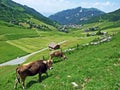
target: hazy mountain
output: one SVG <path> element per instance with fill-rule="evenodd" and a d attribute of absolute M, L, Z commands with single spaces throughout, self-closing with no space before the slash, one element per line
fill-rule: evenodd
<path fill-rule="evenodd" d="M 104 12 L 99 10 L 95 8 L 87 8 L 77 7 L 79 8 L 70 9 L 59 12 L 53 15 L 49 16 L 49 18 L 56 21 L 61 24 L 78 24 L 76 23 L 81 22 L 89 20 L 90 17 L 98 16 L 99 15 L 104 14 Z"/>

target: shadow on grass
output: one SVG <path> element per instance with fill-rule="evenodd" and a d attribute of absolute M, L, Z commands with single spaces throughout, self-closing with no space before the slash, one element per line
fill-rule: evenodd
<path fill-rule="evenodd" d="M 52 76 L 52 74 L 48 75 L 49 76 L 44 75 L 42 76 L 42 80 L 41 82 L 38 82 L 38 80 L 34 81 L 36 80 L 33 80 L 26 84 L 26 89 L 28 89 L 33 85 L 37 83 L 41 83 L 42 81 L 46 79 Z"/>
<path fill-rule="evenodd" d="M 57 63 L 64 61 L 66 61 L 68 58 L 64 60 L 63 58 L 58 59 L 58 58 L 54 60 L 53 61 L 54 64 Z"/>

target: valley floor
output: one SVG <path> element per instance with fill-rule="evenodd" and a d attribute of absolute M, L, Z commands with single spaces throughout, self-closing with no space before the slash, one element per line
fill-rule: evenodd
<path fill-rule="evenodd" d="M 24 63 L 27 59 L 29 57 L 36 54 L 44 51 L 48 49 L 48 47 L 46 48 L 44 48 L 40 50 L 27 55 L 26 56 L 18 57 L 17 58 L 4 63 L 0 64 L 0 66 L 12 65 L 16 65 Z M 61 42 L 57 43 L 60 45 L 66 42 L 67 41 L 63 41 Z"/>

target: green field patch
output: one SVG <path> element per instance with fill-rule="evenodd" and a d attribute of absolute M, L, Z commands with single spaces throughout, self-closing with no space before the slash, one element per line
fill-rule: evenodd
<path fill-rule="evenodd" d="M 62 51 L 67 50 L 65 49 L 72 48 L 74 45 L 76 47 L 78 44 L 81 45 L 88 43 L 94 39 L 93 37 L 88 37 L 84 38 L 80 37 L 82 38 L 75 37 L 77 38 L 73 37 L 75 38 L 71 38 L 67 39 L 67 41 L 65 43 L 61 44 Z M 49 55 L 51 51 L 49 50 L 44 50 L 46 51 L 42 52 L 36 54 L 29 57 L 26 62 L 30 62 L 36 60 L 43 59 L 43 55 L 47 60 L 49 57 Z"/>
<path fill-rule="evenodd" d="M 0 63 L 2 63 L 10 60 L 13 59 L 17 58 L 18 56 L 22 56 L 28 54 L 28 53 L 18 48 L 3 41 L 1 41 L 0 44 Z"/>
<path fill-rule="evenodd" d="M 44 25 L 48 27 L 48 28 L 52 30 L 56 30 L 56 28 L 52 26 L 45 23 L 33 18 L 30 18 L 30 21 L 38 25 Z"/>
<path fill-rule="evenodd" d="M 56 42 L 57 43 L 61 42 L 65 40 L 73 40 L 71 39 L 75 40 L 76 39 L 70 36 L 65 36 L 59 37 L 59 35 L 56 35 L 54 36 L 49 33 L 46 33 L 46 36 L 45 33 L 41 33 L 42 36 L 34 38 L 25 38 L 14 40 L 10 40 L 6 42 L 17 47 L 21 49 L 26 52 L 31 53 L 38 50 L 48 47 L 48 45 L 52 42 Z"/>
<path fill-rule="evenodd" d="M 35 30 L 25 29 L 18 27 L 8 27 L 3 25 L 3 26 L 0 27 L 0 40 L 3 41 L 9 40 L 13 40 L 21 38 L 27 38 L 30 37 L 28 38 L 38 37 L 39 35 Z M 1 35 L 2 35 L 2 36 L 1 37 Z"/>
<path fill-rule="evenodd" d="M 118 28 L 113 28 L 105 29 L 104 31 L 111 33 L 115 33 L 120 32 L 120 27 L 116 27 Z"/>

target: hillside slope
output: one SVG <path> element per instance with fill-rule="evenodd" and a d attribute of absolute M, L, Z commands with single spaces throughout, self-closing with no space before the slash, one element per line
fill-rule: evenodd
<path fill-rule="evenodd" d="M 120 21 L 120 9 L 114 11 L 103 15 L 97 16 L 94 17 L 89 19 L 89 21 L 84 21 L 84 23 L 92 23 L 99 22 L 108 21 L 113 22 Z M 81 23 L 80 21 L 79 23 Z"/>
<path fill-rule="evenodd" d="M 77 24 L 79 22 L 87 21 L 90 17 L 97 16 L 103 14 L 104 14 L 104 12 L 99 10 L 95 8 L 87 8 L 77 7 L 79 8 L 70 9 L 59 12 L 53 15 L 49 16 L 49 18 L 56 21 L 61 24 Z"/>
<path fill-rule="evenodd" d="M 53 59 L 55 60 L 53 65 L 54 69 L 50 71 L 48 71 L 48 75 L 50 76 L 46 77 L 45 75 L 42 75 L 42 82 L 40 83 L 37 82 L 38 78 L 38 75 L 35 75 L 37 76 L 27 78 L 25 84 L 26 82 L 26 89 L 33 90 L 41 89 L 44 90 L 57 90 L 55 89 L 62 90 L 77 90 L 81 89 L 90 90 L 119 90 L 120 86 L 120 76 L 119 78 L 120 72 L 120 67 L 119 69 L 120 63 L 120 47 L 119 49 L 120 44 L 119 40 L 120 36 L 120 33 L 119 33 L 113 37 L 112 41 L 93 46 L 88 46 L 84 48 L 80 48 L 74 51 L 66 53 L 66 55 L 68 58 L 69 59 L 64 61 L 60 59 Z M 1 74 L 0 80 L 1 90 L 12 90 L 15 82 L 15 75 L 16 77 L 15 70 L 16 66 L 9 66 L 5 67 L 0 67 L 0 76 Z M 18 86 L 18 90 L 19 90 L 22 88 L 20 84 Z M 71 83 L 76 83 L 77 85 L 75 88 L 74 85 Z"/>
<path fill-rule="evenodd" d="M 57 31 L 55 27 L 53 26 L 55 25 L 53 21 L 52 21 L 48 18 L 44 17 L 44 16 L 33 9 L 28 7 L 29 6 L 24 6 L 12 1 L 13 0 L 0 0 L 0 63 L 2 63 L 16 58 L 19 57 L 23 56 L 29 53 L 31 53 L 40 49 L 42 49 L 46 42 L 48 46 L 48 40 L 45 40 L 43 43 L 40 37 L 43 36 L 42 33 L 46 33 L 47 31 L 51 31 L 50 33 Z"/>
<path fill-rule="evenodd" d="M 31 8 L 27 7 L 29 6 L 24 6 L 12 1 L 13 0 L 0 0 L 0 20 L 8 22 L 10 22 L 17 25 L 21 25 L 25 26 L 25 24 L 29 25 L 29 27 L 35 27 L 42 28 L 42 24 L 44 26 L 46 24 L 50 25 L 54 26 L 55 25 L 53 21 L 52 21 L 48 18 L 47 18 L 35 10 Z M 38 22 L 36 25 L 36 23 L 38 20 L 40 24 L 41 22 L 43 23 L 39 25 Z M 44 22 L 45 24 L 43 24 Z"/>

